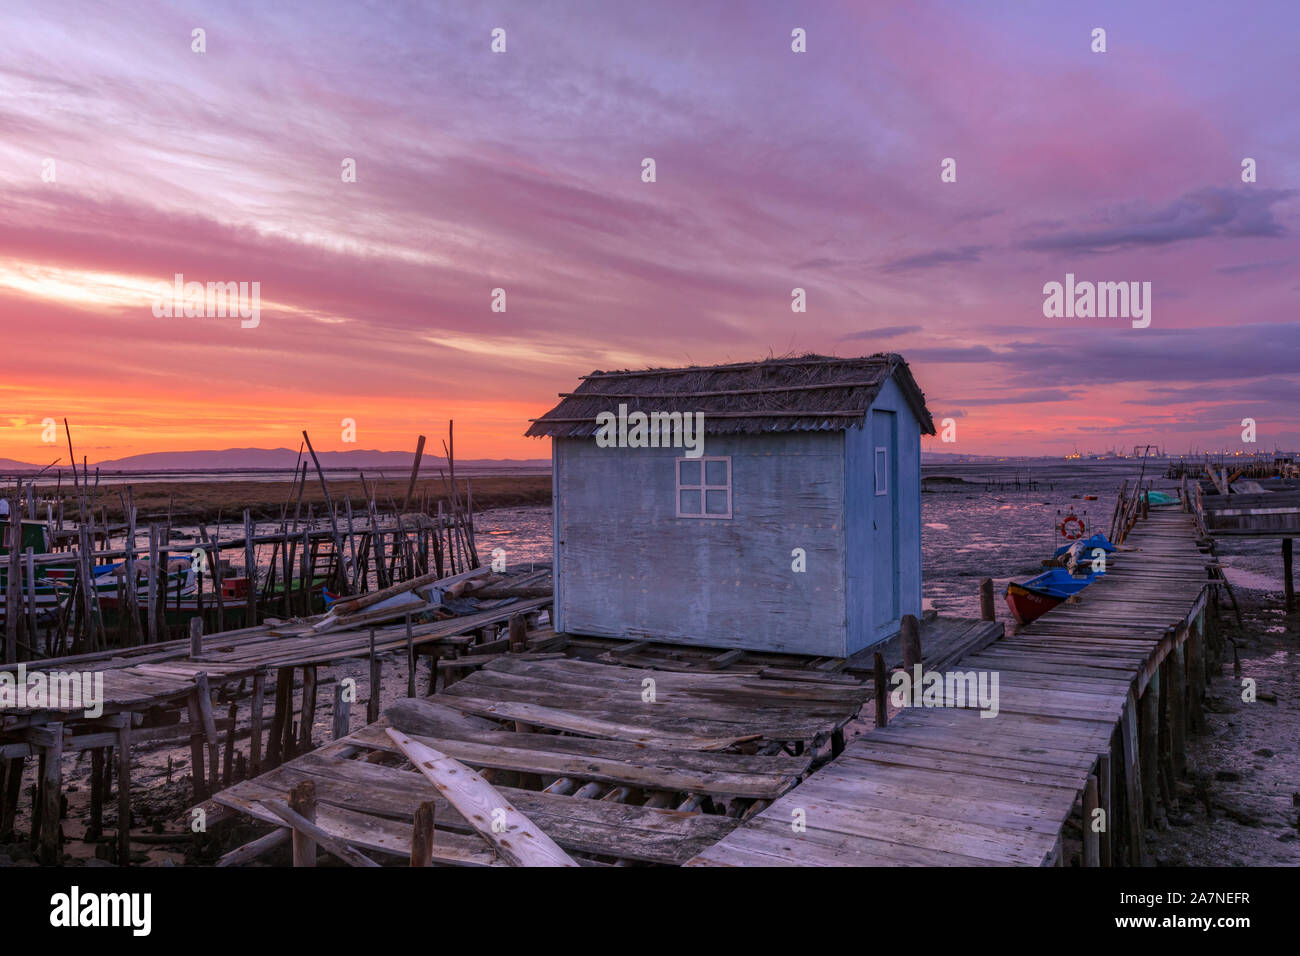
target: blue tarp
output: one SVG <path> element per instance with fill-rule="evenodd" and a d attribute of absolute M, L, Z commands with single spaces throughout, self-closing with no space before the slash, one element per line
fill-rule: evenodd
<path fill-rule="evenodd" d="M 1090 573 L 1084 577 L 1074 577 L 1065 568 L 1055 568 L 1020 584 L 1026 589 L 1063 599 L 1082 590 L 1090 584 L 1099 575 Z"/>
<path fill-rule="evenodd" d="M 1066 553 L 1076 543 L 1082 544 L 1082 548 L 1079 554 L 1089 557 L 1095 548 L 1100 548 L 1109 553 L 1116 549 L 1104 534 L 1097 533 L 1086 539 L 1059 547 L 1054 553 L 1054 557 L 1059 557 Z"/>

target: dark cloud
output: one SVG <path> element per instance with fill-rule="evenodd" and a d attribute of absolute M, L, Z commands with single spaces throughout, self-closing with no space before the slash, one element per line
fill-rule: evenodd
<path fill-rule="evenodd" d="M 1272 260 L 1266 261 L 1252 262 L 1221 266 L 1217 267 L 1215 271 L 1222 274 L 1235 275 L 1276 268 L 1288 265 L 1291 260 Z"/>
<path fill-rule="evenodd" d="M 971 406 L 992 406 L 1059 402 L 1075 400 L 1082 397 L 1083 393 L 1079 391 L 1054 388 L 1034 390 L 1004 397 L 965 398 L 960 400 L 961 404 Z"/>
<path fill-rule="evenodd" d="M 886 264 L 881 271 L 890 273 L 932 268 L 959 263 L 976 262 L 980 260 L 980 253 L 987 247 L 981 246 L 964 246 L 956 249 L 932 251 L 898 259 Z"/>
<path fill-rule="evenodd" d="M 1214 236 L 1233 238 L 1281 237 L 1286 231 L 1274 217 L 1273 205 L 1295 194 L 1294 190 L 1208 187 L 1183 196 L 1157 209 L 1147 209 L 1136 203 L 1106 213 L 1109 224 L 1096 228 L 1075 230 L 1024 241 L 1019 245 L 1028 250 L 1097 253 L 1127 248 L 1161 246 L 1180 241 Z"/>
<path fill-rule="evenodd" d="M 891 338 L 919 331 L 921 330 L 921 326 L 894 326 L 863 330 L 841 336 L 841 340 L 866 340 Z"/>

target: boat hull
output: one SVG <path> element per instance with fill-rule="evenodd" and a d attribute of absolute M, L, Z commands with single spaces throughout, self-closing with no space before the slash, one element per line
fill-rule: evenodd
<path fill-rule="evenodd" d="M 1032 590 L 1011 582 L 1006 589 L 1005 600 L 1015 620 L 1022 625 L 1030 623 L 1057 606 L 1065 600 L 1063 597 L 1057 597 Z"/>

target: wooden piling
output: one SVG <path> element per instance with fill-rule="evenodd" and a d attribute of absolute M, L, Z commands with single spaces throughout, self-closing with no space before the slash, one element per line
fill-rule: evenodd
<path fill-rule="evenodd" d="M 288 804 L 293 811 L 310 823 L 315 823 L 317 800 L 313 781 L 302 781 L 293 785 L 289 792 Z M 294 867 L 315 867 L 317 859 L 317 846 L 308 834 L 295 827 L 292 833 L 292 859 Z"/>
<path fill-rule="evenodd" d="M 194 803 L 198 803 L 205 799 L 208 795 L 204 765 L 204 739 L 203 722 L 198 702 L 197 690 L 190 693 L 187 699 L 188 719 L 190 727 L 191 771 Z"/>
<path fill-rule="evenodd" d="M 875 652 L 873 662 L 873 674 L 875 710 L 875 727 L 885 727 L 888 722 L 888 700 L 887 671 L 884 659 L 880 652 Z"/>
<path fill-rule="evenodd" d="M 96 842 L 102 838 L 103 828 L 104 784 L 103 778 L 104 764 L 104 747 L 96 747 L 91 750 L 90 813 L 84 837 L 84 842 Z M 3 832 L 0 832 L 0 841 L 4 840 Z"/>
<path fill-rule="evenodd" d="M 1286 615 L 1293 614 L 1296 610 L 1296 602 L 1293 572 L 1293 538 L 1282 538 L 1283 575 L 1284 581 L 1284 606 Z"/>
<path fill-rule="evenodd" d="M 508 627 L 508 646 L 511 653 L 524 653 L 527 649 L 527 625 L 523 616 L 516 613 L 509 618 Z"/>
<path fill-rule="evenodd" d="M 234 757 L 234 747 L 237 730 L 237 703 L 232 700 L 229 705 L 227 714 L 228 726 L 226 733 L 223 761 L 222 784 L 227 788 L 233 783 Z"/>
<path fill-rule="evenodd" d="M 416 698 L 416 677 L 417 661 L 413 639 L 412 618 L 408 612 L 405 616 L 406 653 L 408 669 L 407 698 Z"/>
<path fill-rule="evenodd" d="M 350 731 L 350 705 L 344 700 L 345 690 L 342 682 L 337 682 L 334 688 L 332 739 L 337 740 L 347 736 Z"/>
<path fill-rule="evenodd" d="M 131 723 L 128 714 L 127 718 L 118 729 L 117 739 L 118 804 L 117 853 L 119 866 L 130 866 L 130 832 L 131 810 L 130 792 L 131 772 L 130 766 L 131 744 Z"/>
<path fill-rule="evenodd" d="M 202 653 L 204 624 L 201 616 L 190 617 L 189 625 L 190 639 L 190 658 L 195 659 L 201 657 Z"/>
<path fill-rule="evenodd" d="M 410 860 L 410 867 L 428 867 L 432 866 L 435 831 L 434 821 L 435 817 L 435 804 L 431 801 L 425 801 L 418 806 L 414 815 Z"/>
<path fill-rule="evenodd" d="M 261 773 L 262 752 L 263 714 L 264 706 L 266 673 L 265 668 L 258 668 L 253 677 L 250 723 L 250 744 L 249 759 L 251 776 L 257 776 Z"/>
<path fill-rule="evenodd" d="M 1183 642 L 1175 645 L 1170 654 L 1169 681 L 1167 699 L 1169 710 L 1172 758 L 1175 778 L 1182 779 L 1186 771 L 1186 726 L 1187 715 L 1185 661 L 1185 647 Z"/>
<path fill-rule="evenodd" d="M 991 578 L 983 578 L 980 583 L 980 595 L 981 621 L 994 621 L 996 616 L 994 598 L 994 586 Z"/>
<path fill-rule="evenodd" d="M 1090 773 L 1085 786 L 1083 800 L 1082 839 L 1083 861 L 1084 867 L 1097 867 L 1101 865 L 1100 834 L 1097 829 L 1098 823 L 1096 812 L 1100 807 L 1098 776 Z"/>
<path fill-rule="evenodd" d="M 922 653 L 919 624 L 915 616 L 907 614 L 902 616 L 900 634 L 904 670 L 911 677 L 914 673 L 914 667 L 922 661 Z"/>
<path fill-rule="evenodd" d="M 369 631 L 369 679 L 367 709 L 367 723 L 373 723 L 378 720 L 381 677 L 381 663 L 375 651 L 375 631 L 373 627 Z"/>
<path fill-rule="evenodd" d="M 300 722 L 299 742 L 298 753 L 306 753 L 311 751 L 314 746 L 312 735 L 317 699 L 317 665 L 307 665 L 302 668 L 303 676 L 303 689 Z"/>
<path fill-rule="evenodd" d="M 203 733 L 207 743 L 209 764 L 208 773 L 210 792 L 217 792 L 219 780 L 219 753 L 220 747 L 213 714 L 209 683 L 205 672 L 195 674 L 195 696 L 202 725 Z"/>
<path fill-rule="evenodd" d="M 1158 812 L 1158 764 L 1160 693 L 1159 670 L 1151 675 L 1151 679 L 1141 697 L 1140 740 L 1140 764 L 1144 818 L 1147 823 L 1154 823 Z"/>
<path fill-rule="evenodd" d="M 63 727 L 62 722 L 52 722 L 44 728 L 50 734 L 42 750 L 40 790 L 41 815 L 39 829 L 39 858 L 42 865 L 49 866 L 58 865 L 60 858 L 62 783 Z"/>
<path fill-rule="evenodd" d="M 1108 752 L 1099 757 L 1097 768 L 1099 788 L 1099 807 L 1102 811 L 1102 829 L 1099 842 L 1099 860 L 1102 867 L 1114 866 L 1113 810 L 1114 806 L 1112 796 L 1112 755 Z"/>
<path fill-rule="evenodd" d="M 248 584 L 247 588 L 246 607 L 244 627 L 257 627 L 259 617 L 256 558 L 253 540 L 253 525 L 250 508 L 243 511 L 243 517 L 245 541 L 245 574 Z"/>
<path fill-rule="evenodd" d="M 1136 866 L 1143 865 L 1145 858 L 1145 828 L 1143 818 L 1143 801 L 1138 742 L 1138 727 L 1137 704 L 1134 694 L 1130 691 L 1121 716 L 1121 743 L 1123 755 L 1122 765 L 1125 787 L 1125 816 L 1127 844 L 1130 856 L 1129 863 Z"/>

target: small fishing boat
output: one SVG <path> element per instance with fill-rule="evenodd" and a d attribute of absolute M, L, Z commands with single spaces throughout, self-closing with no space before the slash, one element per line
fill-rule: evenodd
<path fill-rule="evenodd" d="M 1068 567 L 1055 567 L 1024 582 L 1010 582 L 1005 592 L 1005 600 L 1015 619 L 1021 625 L 1028 624 L 1091 584 L 1098 577 L 1105 574 L 1103 570 L 1088 570 L 1081 574 L 1073 574 Z M 1077 571 L 1081 562 L 1098 549 L 1109 553 L 1115 548 L 1104 535 L 1098 534 L 1061 547 L 1055 552 L 1054 559 L 1067 561 Z"/>
<path fill-rule="evenodd" d="M 78 573 L 73 556 L 51 553 L 48 541 L 48 525 L 43 521 L 22 520 L 19 550 L 32 549 L 35 574 L 35 586 L 24 579 L 23 593 L 18 596 L 22 608 L 32 606 L 38 625 L 47 626 L 57 620 L 73 592 Z M 122 594 L 127 573 L 125 561 L 91 566 L 95 596 L 103 608 L 113 604 Z M 168 595 L 192 595 L 196 588 L 196 578 L 190 557 L 162 552 L 160 561 L 167 572 L 163 592 Z M 6 608 L 11 526 L 6 525 L 0 538 L 0 624 L 6 619 Z M 139 557 L 135 563 L 137 593 L 144 599 L 148 594 L 148 557 Z M 77 610 L 75 606 L 68 610 L 74 620 Z M 66 559 L 67 563 L 52 559 Z"/>

